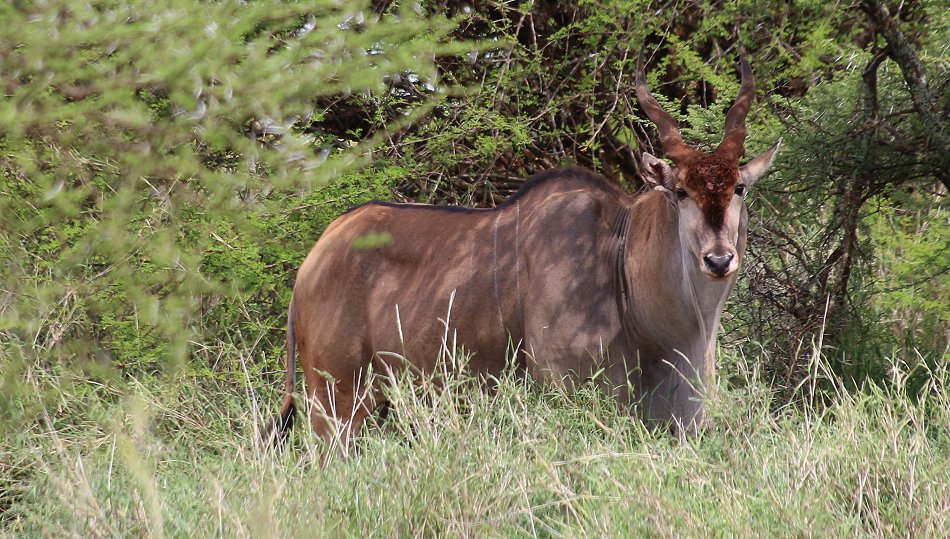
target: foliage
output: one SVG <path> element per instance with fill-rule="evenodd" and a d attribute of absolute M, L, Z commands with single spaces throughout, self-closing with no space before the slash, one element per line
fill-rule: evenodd
<path fill-rule="evenodd" d="M 914 346 L 930 367 L 944 362 L 950 341 L 947 318 L 928 306 L 947 303 L 949 257 L 943 236 L 928 236 L 932 276 L 925 287 L 880 260 L 893 260 L 895 244 L 879 234 L 882 205 L 945 225 L 950 149 L 919 108 L 911 88 L 922 83 L 932 88 L 934 111 L 948 110 L 946 43 L 947 14 L 937 1 L 902 3 L 892 17 L 904 34 L 904 48 L 917 56 L 927 80 L 911 82 L 890 35 L 868 11 L 879 3 L 868 0 L 857 6 L 814 1 L 788 3 L 703 1 L 672 5 L 653 2 L 602 2 L 493 4 L 473 11 L 458 31 L 460 36 L 493 40 L 504 47 L 469 56 L 469 62 L 443 61 L 445 79 L 474 87 L 467 95 L 449 98 L 424 120 L 389 139 L 387 157 L 413 171 L 399 190 L 408 198 L 493 206 L 518 187 L 529 174 L 564 162 L 588 165 L 633 190 L 640 186 L 638 153 L 645 149 L 655 153 L 650 124 L 644 121 L 631 93 L 637 55 L 644 54 L 651 86 L 680 122 L 686 140 L 710 151 L 721 140 L 724 111 L 738 93 L 738 78 L 733 68 L 736 44 L 741 41 L 750 53 L 760 98 L 748 119 L 747 159 L 762 151 L 779 137 L 784 138 L 775 173 L 755 186 L 752 235 L 741 292 L 727 312 L 726 340 L 754 349 L 761 345 L 783 353 L 766 374 L 789 391 L 804 374 L 802 351 L 812 342 L 822 342 L 836 369 L 860 385 L 867 378 L 884 380 L 884 358 L 910 342 L 897 334 L 914 333 Z M 894 287 L 916 293 L 915 316 L 927 322 L 902 329 L 879 323 Z M 449 3 L 446 10 L 465 11 L 465 3 Z"/>
<path fill-rule="evenodd" d="M 944 194 L 931 195 L 940 165 L 923 123 L 900 102 L 910 103 L 898 66 L 882 60 L 874 27 L 859 12 L 823 2 L 735 4 L 702 1 L 659 12 L 648 2 L 494 4 L 474 10 L 463 2 L 421 8 L 332 3 L 255 4 L 166 2 L 152 7 L 65 3 L 6 5 L 3 45 L 15 52 L 3 58 L 2 153 L 3 276 L 2 327 L 13 356 L 39 357 L 51 351 L 62 360 L 135 371 L 187 365 L 196 355 L 202 366 L 234 372 L 235 364 L 212 364 L 217 337 L 255 334 L 266 358 L 276 354 L 294 270 L 323 226 L 344 208 L 374 197 L 494 205 L 533 172 L 568 161 L 589 165 L 633 189 L 639 184 L 637 151 L 652 148 L 649 124 L 643 121 L 628 91 L 637 55 L 645 54 L 653 88 L 681 120 L 685 137 L 707 150 L 719 141 L 724 108 L 738 91 L 732 66 L 737 20 L 754 65 L 762 101 L 750 117 L 750 155 L 784 135 L 778 171 L 758 189 L 746 288 L 726 336 L 794 351 L 824 331 L 831 355 L 849 363 L 842 350 L 858 339 L 871 341 L 856 353 L 872 364 L 900 345 L 890 330 L 868 331 L 888 299 L 874 290 L 890 290 L 891 271 L 872 261 L 894 247 L 873 234 L 881 205 L 945 219 Z M 947 86 L 941 39 L 923 28 L 946 28 L 942 11 L 923 1 L 898 14 L 917 44 L 924 65 L 934 67 L 933 89 Z M 928 310 L 926 328 L 915 342 L 932 366 L 947 348 L 946 318 Z M 935 272 L 921 305 L 938 305 L 947 292 L 945 248 L 932 249 Z M 791 381 L 800 375 L 801 358 L 789 353 L 772 375 Z M 330 186 L 329 181 L 365 159 L 376 142 L 375 165 Z M 867 107 L 867 91 L 888 109 Z M 456 17 L 416 15 L 422 8 Z M 881 79 L 867 84 L 866 67 Z M 916 197 L 898 195 L 910 187 Z"/>
<path fill-rule="evenodd" d="M 720 536 L 944 536 L 949 517 L 950 398 L 946 372 L 932 372 L 918 402 L 904 399 L 902 361 L 894 360 L 892 387 L 836 392 L 827 407 L 785 406 L 773 412 L 770 389 L 746 370 L 742 386 L 722 387 L 713 409 L 713 426 L 698 439 L 678 440 L 647 430 L 594 386 L 569 396 L 505 375 L 490 394 L 468 375 L 449 374 L 437 384 L 402 379 L 389 390 L 396 412 L 378 426 L 369 426 L 341 458 L 300 429 L 284 454 L 260 453 L 248 441 L 258 417 L 248 403 L 276 401 L 276 390 L 253 395 L 256 382 L 225 384 L 185 377 L 173 386 L 147 376 L 140 383 L 73 380 L 57 370 L 33 370 L 32 380 L 62 389 L 63 399 L 0 446 L 0 461 L 43 472 L 0 485 L 0 503 L 17 498 L 3 518 L 10 536 L 150 536 L 209 535 L 275 537 L 306 535 L 353 536 Z M 827 379 L 825 359 L 815 355 L 813 373 L 800 390 L 806 403 L 821 380 L 840 387 L 841 380 Z"/>
<path fill-rule="evenodd" d="M 155 3 L 70 2 L 6 3 L 0 9 L 0 45 L 7 51 L 0 61 L 5 96 L 0 103 L 0 220 L 1 330 L 8 354 L 139 371 L 183 367 L 239 324 L 250 334 L 273 328 L 288 298 L 292 272 L 326 223 L 349 205 L 374 197 L 389 197 L 391 171 L 353 175 L 373 143 L 355 147 L 316 127 L 327 112 L 318 100 L 341 95 L 384 96 L 393 91 L 387 80 L 405 72 L 423 81 L 437 81 L 432 58 L 455 50 L 444 40 L 453 23 L 439 16 L 423 17 L 407 8 L 382 17 L 360 0 L 262 3 L 226 2 L 205 3 L 171 0 Z M 424 111 L 431 103 L 419 102 L 405 112 Z"/>

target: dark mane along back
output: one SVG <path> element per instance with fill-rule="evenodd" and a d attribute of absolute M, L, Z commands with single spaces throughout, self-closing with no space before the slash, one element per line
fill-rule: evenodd
<path fill-rule="evenodd" d="M 525 181 L 519 189 L 498 206 L 494 208 L 473 208 L 461 206 L 448 206 L 424 204 L 410 204 L 373 200 L 362 203 L 347 210 L 343 214 L 347 214 L 365 206 L 374 205 L 390 207 L 410 207 L 414 209 L 466 213 L 491 211 L 509 206 L 534 191 L 555 181 L 565 182 L 570 181 L 583 183 L 592 188 L 613 194 L 623 193 L 620 188 L 601 175 L 579 166 L 569 166 L 546 170 L 535 174 Z"/>
<path fill-rule="evenodd" d="M 553 181 L 559 181 L 563 182 L 570 181 L 580 182 L 595 189 L 614 194 L 618 194 L 622 192 L 620 188 L 603 176 L 591 170 L 576 165 L 543 171 L 532 176 L 513 194 L 504 201 L 499 207 L 505 207 L 522 198 L 539 187 L 548 184 Z"/>

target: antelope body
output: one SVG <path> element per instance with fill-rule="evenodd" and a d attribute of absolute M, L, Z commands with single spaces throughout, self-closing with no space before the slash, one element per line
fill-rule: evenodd
<path fill-rule="evenodd" d="M 505 367 L 510 342 L 517 346 L 515 359 L 531 378 L 569 385 L 599 373 L 608 391 L 624 403 L 638 403 L 646 420 L 672 423 L 679 431 L 693 432 L 703 424 L 705 388 L 714 374 L 716 337 L 723 305 L 735 283 L 745 247 L 748 220 L 744 200 L 747 189 L 770 168 L 778 143 L 740 168 L 745 132 L 744 122 L 755 93 L 749 64 L 740 52 L 741 91 L 726 117 L 724 140 L 714 152 L 703 153 L 683 143 L 674 119 L 661 109 L 647 88 L 642 62 L 637 67 L 637 98 L 659 130 L 661 146 L 674 166 L 644 152 L 644 179 L 653 189 L 637 195 L 627 194 L 598 174 L 576 167 L 551 170 L 536 175 L 497 209 L 472 209 L 372 202 L 355 208 L 333 221 L 299 269 L 289 313 L 286 397 L 271 435 L 281 441 L 295 416 L 295 349 L 300 355 L 311 426 L 318 435 L 352 434 L 386 397 L 367 377 L 367 372 L 386 373 L 409 368 L 425 373 L 435 370 L 447 324 L 471 356 L 469 368 L 478 373 L 499 374 Z M 367 247 L 365 238 L 379 239 Z"/>

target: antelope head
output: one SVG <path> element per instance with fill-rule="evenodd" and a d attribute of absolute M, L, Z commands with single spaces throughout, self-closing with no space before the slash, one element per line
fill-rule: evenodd
<path fill-rule="evenodd" d="M 743 48 L 739 48 L 741 85 L 738 97 L 726 115 L 723 139 L 714 151 L 706 153 L 689 146 L 683 141 L 675 119 L 660 107 L 648 88 L 641 55 L 637 68 L 636 89 L 638 102 L 658 129 L 661 148 L 674 166 L 648 153 L 643 153 L 644 179 L 657 189 L 666 192 L 678 209 L 680 236 L 696 264 L 696 269 L 713 280 L 724 280 L 736 273 L 743 253 L 747 221 L 744 199 L 755 181 L 766 173 L 773 161 L 780 140 L 760 155 L 740 167 L 746 133 L 745 120 L 755 96 L 755 83 Z"/>

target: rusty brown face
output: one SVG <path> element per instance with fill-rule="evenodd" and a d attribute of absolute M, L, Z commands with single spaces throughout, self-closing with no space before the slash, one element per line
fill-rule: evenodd
<path fill-rule="evenodd" d="M 688 196 L 694 200 L 709 226 L 715 228 L 721 227 L 740 178 L 737 166 L 731 163 L 720 155 L 714 153 L 699 156 L 687 165 L 679 168 L 681 178 L 678 183 L 678 187 L 685 190 Z"/>

